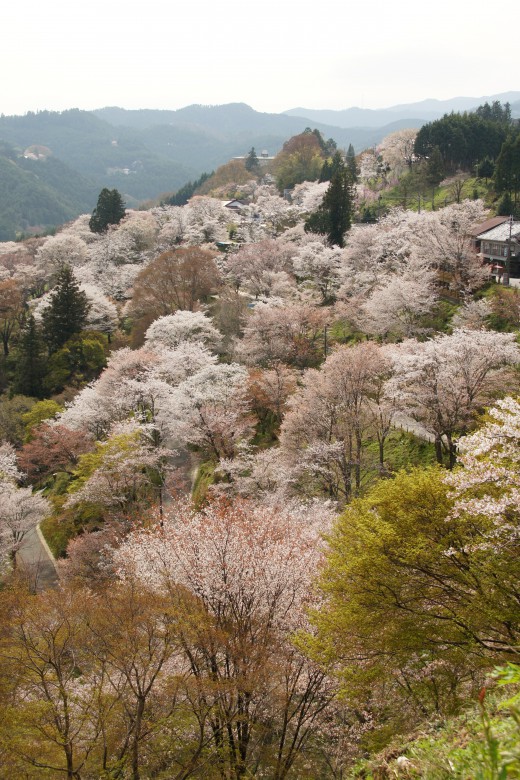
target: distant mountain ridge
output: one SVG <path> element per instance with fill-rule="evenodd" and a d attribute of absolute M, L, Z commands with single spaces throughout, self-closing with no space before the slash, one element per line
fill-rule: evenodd
<path fill-rule="evenodd" d="M 326 139 L 333 138 L 341 149 L 351 144 L 357 152 L 376 144 L 393 131 L 409 127 L 418 129 L 427 122 L 452 110 L 467 110 L 494 99 L 511 103 L 515 116 L 520 116 L 520 92 L 506 92 L 482 98 L 455 98 L 449 101 L 428 100 L 381 110 L 350 108 L 343 111 L 320 111 L 300 108 L 279 114 L 259 112 L 244 103 L 208 106 L 194 104 L 177 110 L 128 110 L 117 107 L 107 107 L 92 111 L 73 109 L 61 112 L 42 111 L 21 116 L 0 116 L 0 240 L 10 240 L 18 233 L 35 227 L 56 225 L 94 207 L 97 194 L 102 187 L 117 188 L 129 206 L 175 191 L 189 180 L 193 181 L 237 156 L 246 154 L 251 148 L 274 155 L 291 136 L 301 133 L 306 127 L 317 128 Z M 45 160 L 27 158 L 28 147 L 47 147 L 50 153 Z"/>
<path fill-rule="evenodd" d="M 357 107 L 353 107 L 341 110 L 330 110 L 308 109 L 301 107 L 291 109 L 282 113 L 290 116 L 307 118 L 313 121 L 331 124 L 342 128 L 367 127 L 378 127 L 393 122 L 396 118 L 400 120 L 409 118 L 413 121 L 419 121 L 423 124 L 441 117 L 447 113 L 469 111 L 476 108 L 486 102 L 490 103 L 497 100 L 503 104 L 507 102 L 511 104 L 513 116 L 520 119 L 520 91 L 511 91 L 488 96 L 476 97 L 456 97 L 448 100 L 426 99 L 417 103 L 395 105 L 384 109 L 365 109 Z"/>

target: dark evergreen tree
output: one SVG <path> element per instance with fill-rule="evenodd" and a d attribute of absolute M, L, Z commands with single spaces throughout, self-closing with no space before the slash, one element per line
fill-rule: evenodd
<path fill-rule="evenodd" d="M 321 183 L 325 182 L 330 181 L 332 173 L 331 168 L 331 162 L 328 158 L 323 164 L 320 174 L 319 181 Z"/>
<path fill-rule="evenodd" d="M 305 231 L 314 232 L 326 235 L 330 245 L 344 246 L 344 238 L 352 223 L 353 201 L 353 185 L 348 170 L 343 167 L 333 174 L 321 205 L 318 210 L 309 216 L 305 223 Z"/>
<path fill-rule="evenodd" d="M 437 187 L 445 176 L 445 173 L 442 155 L 438 146 L 435 146 L 432 151 L 429 157 L 426 168 L 426 178 L 427 184 L 431 187 Z"/>
<path fill-rule="evenodd" d="M 484 178 L 487 184 L 487 180 L 493 176 L 495 167 L 494 163 L 488 156 L 478 164 L 477 169 L 477 174 L 479 178 Z"/>
<path fill-rule="evenodd" d="M 255 151 L 255 147 L 252 147 L 245 160 L 245 168 L 250 172 L 256 174 L 259 170 L 260 166 L 259 165 L 259 161 Z"/>
<path fill-rule="evenodd" d="M 352 182 L 357 182 L 358 172 L 357 173 L 356 157 L 354 148 L 352 144 L 349 145 L 346 156 L 346 166 L 348 171 L 349 171 Z"/>
<path fill-rule="evenodd" d="M 415 154 L 421 157 L 430 157 L 435 146 L 439 148 L 447 175 L 459 169 L 466 171 L 473 171 L 475 164 L 487 157 L 496 159 L 507 136 L 510 127 L 508 118 L 510 114 L 510 108 L 500 109 L 494 106 L 482 107 L 474 112 L 459 114 L 452 113 L 422 126 L 417 135 L 414 148 Z"/>
<path fill-rule="evenodd" d="M 513 213 L 514 209 L 512 200 L 510 195 L 507 191 L 500 200 L 497 209 L 497 216 L 509 216 Z"/>
<path fill-rule="evenodd" d="M 51 294 L 50 304 L 44 311 L 42 316 L 43 330 L 50 354 L 58 349 L 72 336 L 81 332 L 85 326 L 90 305 L 85 293 L 81 291 L 70 266 L 64 264 L 58 274 L 55 287 Z"/>
<path fill-rule="evenodd" d="M 39 332 L 33 314 L 28 317 L 25 326 L 20 335 L 17 351 L 17 357 L 13 388 L 14 393 L 42 399 L 44 395 L 44 378 L 46 374 L 46 362 L 43 341 Z"/>
<path fill-rule="evenodd" d="M 324 163 L 322 169 L 319 180 L 320 182 L 331 181 L 336 173 L 345 170 L 345 163 L 342 154 L 337 150 L 332 157 L 327 159 Z"/>
<path fill-rule="evenodd" d="M 89 222 L 89 226 L 92 232 L 101 233 L 105 232 L 109 225 L 115 225 L 119 223 L 125 215 L 125 205 L 121 195 L 117 189 L 110 190 L 104 187 L 99 194 L 97 204 L 93 212 Z"/>
<path fill-rule="evenodd" d="M 165 201 L 166 204 L 180 206 L 185 205 L 195 193 L 204 183 L 207 180 L 214 174 L 214 170 L 210 173 L 204 173 L 194 182 L 190 181 L 184 185 L 173 195 Z"/>
<path fill-rule="evenodd" d="M 496 162 L 495 173 L 495 186 L 498 193 L 508 193 L 513 199 L 516 204 L 520 190 L 520 133 L 509 136 L 502 146 L 500 153 Z"/>

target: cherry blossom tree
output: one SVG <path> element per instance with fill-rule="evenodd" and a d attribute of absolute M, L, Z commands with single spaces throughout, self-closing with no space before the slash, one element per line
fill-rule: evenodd
<path fill-rule="evenodd" d="M 206 455 L 212 458 L 233 457 L 240 441 L 251 437 L 253 420 L 250 414 L 247 396 L 247 372 L 243 367 L 236 364 L 218 364 L 205 367 L 179 385 L 173 392 L 169 419 L 167 423 L 172 437 L 176 440 L 200 447 Z"/>
<path fill-rule="evenodd" d="M 216 470 L 217 474 L 222 474 L 226 480 L 211 487 L 211 495 L 235 495 L 267 505 L 283 504 L 286 508 L 294 498 L 291 494 L 291 481 L 294 475 L 291 468 L 279 447 L 270 447 L 263 449 L 256 448 L 248 443 L 242 443 L 234 458 L 221 458 Z"/>
<path fill-rule="evenodd" d="M 142 426 L 135 419 L 114 425 L 106 441 L 96 443 L 95 453 L 80 455 L 76 474 L 79 478 L 70 485 L 69 492 L 70 496 L 65 506 L 73 506 L 82 503 L 101 505 L 105 507 L 116 507 L 126 512 L 130 506 L 135 505 L 152 485 L 154 472 L 160 475 L 159 486 L 163 483 L 163 472 L 166 460 L 171 455 L 171 451 L 157 447 L 147 434 L 147 426 Z"/>
<path fill-rule="evenodd" d="M 128 234 L 131 238 L 137 251 L 143 252 L 154 248 L 159 229 L 159 225 L 154 215 L 151 211 L 141 211 L 129 210 L 118 227 L 118 233 L 123 235 Z"/>
<path fill-rule="evenodd" d="M 445 478 L 452 491 L 452 496 L 455 500 L 454 514 L 485 518 L 492 521 L 482 542 L 489 550 L 504 549 L 520 537 L 516 520 L 520 503 L 519 457 L 520 425 L 520 404 L 517 398 L 509 396 L 497 402 L 487 411 L 486 422 L 473 434 L 462 437 L 458 442 L 458 461 L 463 468 L 453 471 Z"/>
<path fill-rule="evenodd" d="M 389 383 L 388 391 L 403 412 L 420 423 L 434 438 L 438 463 L 443 463 L 443 449 L 447 451 L 449 468 L 454 467 L 456 455 L 455 435 L 465 433 L 471 428 L 480 409 L 511 382 L 505 368 L 520 363 L 520 351 L 513 334 L 500 334 L 496 332 L 456 329 L 452 335 L 439 335 L 426 342 L 407 341 L 393 348 L 390 354 L 394 364 L 394 374 Z"/>
<path fill-rule="evenodd" d="M 172 427 L 171 421 L 174 388 L 202 370 L 214 365 L 217 358 L 199 344 L 186 342 L 173 351 L 159 345 L 133 350 L 126 348 L 113 352 L 109 359 L 107 367 L 96 381 L 84 388 L 58 417 L 58 422 L 72 429 L 87 431 L 97 438 L 106 436 L 113 422 L 122 422 L 132 416 L 155 426 L 157 443 L 163 441 Z"/>
<path fill-rule="evenodd" d="M 0 482 L 17 482 L 21 480 L 23 476 L 22 472 L 19 471 L 17 461 L 17 452 L 12 444 L 4 441 L 0 446 Z"/>
<path fill-rule="evenodd" d="M 170 207 L 164 211 L 160 218 L 162 223 L 158 238 L 159 247 L 164 251 L 170 250 L 183 243 L 186 237 L 189 221 L 187 210 L 183 207 L 176 206 Z"/>
<path fill-rule="evenodd" d="M 70 470 L 77 464 L 79 456 L 89 451 L 93 446 L 93 439 L 83 431 L 72 430 L 62 425 L 44 422 L 32 429 L 30 440 L 17 452 L 17 459 L 20 466 L 27 475 L 28 480 L 33 483 L 46 478 L 58 471 L 65 470 Z"/>
<path fill-rule="evenodd" d="M 292 265 L 291 261 L 295 251 L 293 246 L 281 240 L 268 239 L 257 243 L 248 244 L 242 247 L 236 252 L 229 253 L 225 259 L 225 276 L 236 289 L 243 289 L 255 297 L 262 296 L 278 295 L 288 292 L 294 285 L 292 278 Z"/>
<path fill-rule="evenodd" d="M 301 283 L 309 283 L 320 293 L 323 303 L 330 303 L 334 298 L 339 285 L 341 263 L 342 265 L 342 250 L 338 247 L 329 247 L 318 241 L 314 241 L 299 248 L 293 260 L 294 273 Z"/>
<path fill-rule="evenodd" d="M 296 184 L 291 193 L 291 200 L 292 204 L 299 207 L 303 213 L 312 213 L 319 207 L 328 188 L 328 182 L 312 182 L 306 181 L 302 183 Z"/>
<path fill-rule="evenodd" d="M 365 332 L 384 337 L 390 334 L 408 338 L 421 334 L 424 330 L 423 319 L 432 312 L 438 300 L 434 284 L 433 274 L 426 271 L 421 279 L 403 278 L 399 275 L 393 274 L 386 278 L 383 283 L 375 288 L 364 302 L 357 320 L 358 326 Z"/>
<path fill-rule="evenodd" d="M 237 345 L 236 352 L 246 362 L 250 364 L 268 365 L 273 362 L 284 362 L 299 368 L 317 364 L 324 352 L 324 331 L 329 312 L 306 303 L 283 304 L 279 301 L 269 300 L 265 303 L 259 302 L 244 325 L 244 336 L 241 342 Z"/>
<path fill-rule="evenodd" d="M 167 507 L 162 528 L 132 533 L 114 556 L 123 577 L 136 577 L 140 582 L 185 603 L 184 624 L 180 628 L 185 656 L 201 696 L 198 706 L 210 713 L 208 723 L 216 758 L 223 773 L 238 780 L 256 763 L 266 768 L 275 780 L 285 778 L 306 742 L 319 715 L 333 695 L 323 672 L 309 663 L 289 642 L 289 634 L 306 624 L 305 610 L 311 601 L 310 583 L 321 556 L 320 534 L 330 523 L 330 512 L 307 514 L 245 503 L 218 501 L 197 512 L 186 502 Z M 273 751 L 262 750 L 257 738 L 267 731 Z"/>
<path fill-rule="evenodd" d="M 133 283 L 143 264 L 149 259 L 146 253 L 141 251 L 138 240 L 128 231 L 124 231 L 115 226 L 111 226 L 89 249 L 89 259 L 86 264 L 77 269 L 76 274 L 80 281 L 98 286 L 108 296 L 117 300 L 123 300 L 129 297 Z"/>
<path fill-rule="evenodd" d="M 300 209 L 277 195 L 263 194 L 257 194 L 255 205 L 255 213 L 258 217 L 261 223 L 265 225 L 268 233 L 272 238 L 281 235 L 287 228 L 292 227 L 298 222 L 300 215 Z"/>
<path fill-rule="evenodd" d="M 48 500 L 39 494 L 33 492 L 31 488 L 17 487 L 10 481 L 1 481 L 0 486 L 0 553 L 2 558 L 9 556 L 14 566 L 16 553 L 19 549 L 27 533 L 36 526 L 38 522 L 42 520 L 51 513 L 51 506 Z"/>
<path fill-rule="evenodd" d="M 457 328 L 462 328 L 480 330 L 486 328 L 489 322 L 489 318 L 492 313 L 492 305 L 485 297 L 478 300 L 472 300 L 466 301 L 454 315 L 452 319 L 452 325 Z"/>
<path fill-rule="evenodd" d="M 369 433 L 376 427 L 379 433 L 379 441 L 382 446 L 389 427 L 389 410 L 383 407 L 382 385 L 390 373 L 390 363 L 383 350 L 371 341 L 351 347 L 340 347 L 328 357 L 320 370 L 308 370 L 304 375 L 301 389 L 288 400 L 289 408 L 281 426 L 280 445 L 287 463 L 292 470 L 293 480 L 298 490 L 313 491 L 317 487 L 335 500 L 346 501 L 360 489 L 365 472 L 364 457 L 364 444 Z"/>
<path fill-rule="evenodd" d="M 81 238 L 75 235 L 68 233 L 58 233 L 57 235 L 47 238 L 45 242 L 36 252 L 36 262 L 42 269 L 48 280 L 64 265 L 69 265 L 75 269 L 86 264 L 88 260 L 89 256 L 88 248 L 86 242 Z"/>
<path fill-rule="evenodd" d="M 392 172 L 399 174 L 406 168 L 411 169 L 414 158 L 414 148 L 417 131 L 416 129 L 402 129 L 394 132 L 385 137 L 378 146 L 378 151 L 384 162 Z"/>
<path fill-rule="evenodd" d="M 154 321 L 145 333 L 145 342 L 152 347 L 158 344 L 174 350 L 185 342 L 200 344 L 215 350 L 221 342 L 221 335 L 212 323 L 211 319 L 201 312 L 196 312 L 180 310 L 174 314 L 161 317 Z"/>
<path fill-rule="evenodd" d="M 453 204 L 435 212 L 424 213 L 421 220 L 422 226 L 420 242 L 422 249 L 432 266 L 436 268 L 441 280 L 459 296 L 472 292 L 482 286 L 489 278 L 489 268 L 476 253 L 471 239 L 472 227 L 484 220 L 487 212 L 482 201 L 465 200 L 461 203 Z"/>

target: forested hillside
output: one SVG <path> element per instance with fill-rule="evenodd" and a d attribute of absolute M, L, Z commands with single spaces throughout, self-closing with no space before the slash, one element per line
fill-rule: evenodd
<path fill-rule="evenodd" d="M 251 147 L 275 156 L 289 136 L 301 133 L 310 122 L 326 138 L 333 138 L 339 148 L 347 149 L 351 144 L 357 153 L 378 144 L 392 132 L 406 128 L 419 128 L 430 116 L 427 111 L 415 113 L 404 105 L 382 115 L 376 124 L 372 119 L 365 127 L 353 116 L 351 128 L 338 119 L 337 125 L 302 116 L 260 113 L 244 104 L 231 104 L 222 106 L 188 106 L 177 111 L 125 110 L 118 108 L 105 108 L 92 112 L 73 110 L 58 112 L 43 111 L 22 116 L 0 116 L 0 141 L 9 144 L 20 164 L 27 149 L 34 146 L 45 146 L 54 162 L 46 167 L 53 169 L 52 193 L 47 194 L 36 184 L 39 205 L 36 209 L 26 179 L 17 168 L 4 175 L 4 189 L 17 188 L 20 208 L 13 208 L 3 195 L 0 201 L 4 238 L 13 238 L 29 229 L 58 225 L 70 217 L 92 208 L 94 191 L 106 187 L 119 189 L 129 205 L 136 206 L 142 201 L 159 198 L 162 194 L 175 192 L 186 183 L 240 155 L 245 155 Z M 68 202 L 65 212 L 55 200 Z M 67 170 L 60 171 L 56 161 L 66 164 Z M 77 183 L 71 193 L 70 184 L 74 179 Z"/>
<path fill-rule="evenodd" d="M 501 110 L 497 123 L 507 125 L 505 140 L 488 176 L 450 170 L 442 146 L 432 157 L 417 159 L 415 129 L 393 132 L 374 150 L 342 152 L 315 127 L 285 140 L 267 176 L 253 147 L 243 160 L 228 162 L 198 184 L 205 190 L 182 205 L 164 202 L 145 210 L 125 209 L 120 191 L 103 188 L 93 212 L 70 221 L 53 235 L 0 244 L 0 542 L 2 586 L 0 590 L 0 780 L 100 780 L 188 780 L 400 778 L 516 778 L 518 773 L 519 612 L 520 289 L 509 277 L 520 241 L 520 223 L 512 219 L 503 264 L 491 262 L 478 250 L 476 239 L 505 197 L 518 197 L 514 187 L 497 197 L 501 155 L 515 152 L 519 129 Z M 30 556 L 37 524 L 56 560 L 49 586 L 41 577 L 43 546 Z"/>

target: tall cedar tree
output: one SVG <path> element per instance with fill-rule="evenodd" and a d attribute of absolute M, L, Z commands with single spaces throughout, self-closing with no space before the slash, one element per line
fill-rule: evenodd
<path fill-rule="evenodd" d="M 30 315 L 20 337 L 17 352 L 16 368 L 13 389 L 15 393 L 40 399 L 44 397 L 44 391 L 43 382 L 46 372 L 43 340 L 40 335 L 33 315 Z"/>
<path fill-rule="evenodd" d="M 125 215 L 125 204 L 120 193 L 117 189 L 110 190 L 104 187 L 99 194 L 97 204 L 92 214 L 89 224 L 90 230 L 97 233 L 102 233 L 106 231 L 110 225 L 118 225 Z"/>
<path fill-rule="evenodd" d="M 249 172 L 253 173 L 257 173 L 259 169 L 259 161 L 254 147 L 252 147 L 245 160 L 245 167 Z"/>
<path fill-rule="evenodd" d="M 44 311 L 42 316 L 43 332 L 46 338 L 49 352 L 53 353 L 62 346 L 70 337 L 81 332 L 85 326 L 90 306 L 85 293 L 81 291 L 70 266 L 64 264 L 58 273 L 56 285 L 51 295 L 51 300 L 49 305 Z"/>
<path fill-rule="evenodd" d="M 344 238 L 352 223 L 353 202 L 352 181 L 349 171 L 342 166 L 333 174 L 321 205 L 318 210 L 309 216 L 305 223 L 305 231 L 326 234 L 330 245 L 344 246 Z"/>
<path fill-rule="evenodd" d="M 347 169 L 350 173 L 351 179 L 353 183 L 357 183 L 358 174 L 356 162 L 356 157 L 354 148 L 352 144 L 350 144 L 347 151 L 346 158 L 346 165 Z"/>

